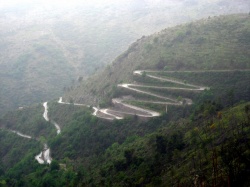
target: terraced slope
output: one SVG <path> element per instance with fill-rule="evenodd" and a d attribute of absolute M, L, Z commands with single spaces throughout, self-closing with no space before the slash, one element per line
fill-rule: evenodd
<path fill-rule="evenodd" d="M 126 83 L 133 84 L 133 81 L 141 81 L 143 78 L 134 78 L 132 72 L 139 69 L 145 69 L 161 71 L 178 71 L 187 74 L 186 70 L 195 71 L 199 71 L 208 77 L 206 73 L 201 71 L 214 70 L 224 70 L 249 69 L 250 65 L 249 61 L 250 57 L 250 53 L 249 49 L 250 43 L 249 37 L 250 33 L 249 27 L 250 23 L 249 15 L 245 14 L 224 16 L 200 20 L 196 22 L 164 30 L 161 32 L 147 37 L 143 37 L 132 44 L 126 52 L 117 57 L 113 64 L 107 67 L 105 71 L 97 75 L 90 78 L 72 91 L 66 92 L 63 98 L 68 102 L 71 100 L 77 103 L 82 103 L 95 106 L 100 105 L 101 107 L 109 105 L 112 98 L 116 97 L 119 90 L 117 86 L 119 84 Z M 220 72 L 222 73 L 211 72 L 218 78 L 214 83 L 204 84 L 204 86 L 212 87 L 217 82 L 221 82 L 225 79 L 224 75 L 231 73 L 227 72 Z M 157 82 L 149 79 L 149 77 L 144 78 L 150 85 L 154 84 L 161 85 Z M 193 84 L 201 84 L 194 81 Z M 168 82 L 169 86 L 174 83 Z M 235 81 L 229 80 L 226 76 L 227 81 Z M 179 84 L 174 86 L 180 87 Z M 181 85 L 186 87 L 188 85 Z M 144 90 L 150 88 L 143 88 Z M 210 78 L 214 80 L 212 76 Z M 230 89 L 228 86 L 226 89 Z"/>
<path fill-rule="evenodd" d="M 103 109 L 98 110 L 97 116 L 100 115 L 100 116 L 104 115 L 118 119 L 123 118 L 126 114 L 132 115 L 136 115 L 142 117 L 155 117 L 160 115 L 160 112 L 153 111 L 143 108 L 131 104 L 127 103 L 131 101 L 135 101 L 141 103 L 153 103 L 159 105 L 181 105 L 185 104 L 190 105 L 192 104 L 192 100 L 188 98 L 184 98 L 181 100 L 171 97 L 153 93 L 150 89 L 158 89 L 162 92 L 166 92 L 169 90 L 182 90 L 183 92 L 188 91 L 202 91 L 209 88 L 196 85 L 190 84 L 168 78 L 162 78 L 158 76 L 150 75 L 151 71 L 141 70 L 133 71 L 134 75 L 148 77 L 152 79 L 155 79 L 161 82 L 167 82 L 174 83 L 178 85 L 184 85 L 192 88 L 183 87 L 155 86 L 139 84 L 118 84 L 118 87 L 126 89 L 133 92 L 142 94 L 148 96 L 150 96 L 154 99 L 150 100 L 146 100 L 133 98 L 133 94 L 128 96 L 123 96 L 119 98 L 113 98 L 112 100 L 113 108 Z M 144 87 L 150 90 L 143 90 Z"/>
<path fill-rule="evenodd" d="M 155 1 L 149 0 L 109 0 L 104 2 L 97 0 L 92 0 L 80 1 L 74 6 L 75 0 L 66 2 L 69 6 L 65 7 L 58 1 L 51 1 L 47 3 L 43 1 L 18 1 L 14 2 L 10 1 L 1 1 L 0 8 L 0 83 L 1 87 L 0 92 L 0 113 L 14 109 L 23 106 L 57 97 L 63 93 L 62 89 L 70 89 L 72 79 L 76 80 L 79 77 L 85 77 L 89 76 L 98 69 L 103 69 L 103 66 L 112 62 L 114 58 L 125 50 L 129 45 L 132 42 L 143 35 L 148 35 L 167 27 L 210 16 L 244 12 L 248 12 L 250 6 L 247 0 L 230 1 L 226 0 L 181 0 L 177 1 L 173 0 L 159 0 Z"/>
<path fill-rule="evenodd" d="M 192 98 L 203 91 L 209 91 L 210 87 L 206 86 L 202 86 L 192 83 L 190 83 L 185 80 L 177 79 L 175 74 L 199 74 L 203 75 L 209 80 L 206 76 L 207 73 L 214 74 L 218 74 L 222 76 L 226 73 L 242 73 L 242 76 L 238 76 L 238 82 L 245 76 L 246 80 L 245 84 L 250 83 L 250 70 L 244 70 L 200 70 L 192 71 L 167 71 L 137 70 L 133 72 L 134 76 L 142 79 L 132 84 L 124 83 L 117 85 L 118 89 L 122 89 L 120 92 L 119 97 L 115 98 L 112 98 L 112 102 L 111 107 L 105 108 L 100 109 L 100 107 L 93 107 L 94 110 L 93 115 L 102 118 L 110 120 L 117 119 L 123 119 L 127 115 L 136 115 L 145 118 L 160 116 L 162 111 L 154 111 L 146 108 L 150 108 L 149 104 L 161 105 L 166 106 L 166 113 L 167 111 L 167 106 L 172 105 L 180 106 L 181 105 L 192 105 L 193 103 Z M 57 103 L 65 104 L 69 104 L 71 103 L 62 102 L 62 97 Z M 242 92 L 246 92 L 248 90 L 237 89 L 236 91 Z M 146 79 L 152 80 L 156 81 L 154 82 L 146 81 Z M 75 103 L 75 105 L 80 105 L 87 106 L 83 104 L 79 104 Z M 219 84 L 219 89 L 224 84 Z"/>

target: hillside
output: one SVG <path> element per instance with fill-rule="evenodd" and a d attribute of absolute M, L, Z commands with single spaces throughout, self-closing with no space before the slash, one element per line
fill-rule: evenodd
<path fill-rule="evenodd" d="M 34 158 L 39 149 L 34 140 L 27 140 L 23 138 L 16 137 L 1 130 L 1 150 L 9 150 L 11 145 L 16 143 L 12 140 L 17 140 L 22 146 L 15 147 L 15 151 L 8 154 L 1 153 L 1 162 L 5 162 L 0 171 L 0 185 L 5 186 L 90 186 L 191 186 L 195 183 L 199 184 L 203 183 L 207 186 L 226 186 L 230 180 L 230 186 L 239 186 L 247 187 L 249 183 L 249 149 L 249 127 L 250 121 L 249 110 L 250 106 L 247 102 L 223 109 L 218 103 L 206 100 L 195 105 L 195 110 L 191 110 L 195 118 L 189 119 L 189 112 L 184 115 L 185 107 L 174 113 L 178 116 L 174 121 L 169 115 L 165 115 L 146 122 L 142 121 L 135 117 L 112 121 L 104 120 L 91 115 L 89 109 L 79 106 L 50 103 L 50 115 L 63 126 L 62 134 L 48 139 L 48 144 L 51 148 L 53 161 L 50 165 L 39 165 Z M 16 151 L 21 151 L 20 157 L 16 157 Z M 23 119 L 16 117 L 17 122 Z M 28 147 L 31 149 L 26 153 Z"/>
<path fill-rule="evenodd" d="M 222 16 L 204 19 L 196 22 L 178 26 L 164 30 L 148 37 L 143 37 L 132 44 L 127 51 L 122 54 L 100 74 L 94 76 L 85 81 L 79 86 L 79 85 L 73 90 L 65 93 L 64 99 L 92 105 L 104 104 L 110 103 L 112 97 L 119 95 L 119 89 L 117 85 L 123 83 L 138 83 L 143 84 L 147 80 L 140 80 L 133 75 L 133 71 L 138 70 L 173 71 L 178 71 L 178 79 L 184 81 L 187 77 L 187 73 L 181 74 L 183 70 L 197 71 L 220 70 L 226 70 L 249 69 L 250 65 L 249 60 L 250 56 L 249 45 L 250 22 L 249 15 L 238 15 Z M 219 74 L 215 72 L 207 73 L 203 71 L 203 75 L 199 75 L 200 78 L 206 73 L 205 77 L 212 76 L 217 76 L 216 81 L 208 82 L 203 78 L 205 82 L 197 81 L 205 86 L 213 88 L 222 89 L 215 85 L 217 81 L 231 81 L 226 79 L 232 77 L 225 72 Z M 249 73 L 246 78 L 238 79 L 238 81 L 245 80 L 244 84 L 247 88 L 244 92 L 245 96 L 249 90 Z M 232 87 L 228 87 L 227 90 L 233 89 L 237 92 L 238 89 L 233 88 L 238 85 L 234 82 Z M 195 77 L 189 77 L 189 81 L 196 83 Z M 175 75 L 173 72 L 171 76 Z"/>
<path fill-rule="evenodd" d="M 0 83 L 1 87 L 0 92 L 0 113 L 9 110 L 57 97 L 63 93 L 63 90 L 71 90 L 71 84 L 81 77 L 84 79 L 95 72 L 102 69 L 106 64 L 110 64 L 114 58 L 124 51 L 130 43 L 144 35 L 148 35 L 164 28 L 210 16 L 233 13 L 249 12 L 249 3 L 245 0 L 238 1 L 216 0 L 212 1 L 204 0 L 181 0 L 183 1 L 164 0 L 152 1 L 148 0 L 112 1 L 112 0 L 101 3 L 89 0 L 82 4 L 72 4 L 68 1 L 68 6 L 64 6 L 64 3 L 52 2 L 52 5 L 35 3 L 13 6 L 6 1 L 0 3 L 0 15 Z"/>
<path fill-rule="evenodd" d="M 249 103 L 219 112 L 213 118 L 204 118 L 192 121 L 181 121 L 173 123 L 169 123 L 164 127 L 159 129 L 153 133 L 143 137 L 136 136 L 128 138 L 125 142 L 121 144 L 115 143 L 106 150 L 102 158 L 99 157 L 100 163 L 97 163 L 92 171 L 93 183 L 97 185 L 126 186 L 193 186 L 193 184 L 211 186 L 227 186 L 230 180 L 230 186 L 249 186 L 249 169 L 250 164 L 249 159 L 249 145 L 250 141 L 249 132 Z"/>
<path fill-rule="evenodd" d="M 158 186 L 206 186 L 210 187 L 231 186 L 249 187 L 249 169 L 250 165 L 249 156 L 250 139 L 249 135 L 250 125 L 250 92 L 249 49 L 249 28 L 250 22 L 249 15 L 242 14 L 216 17 L 168 29 L 148 37 L 143 37 L 136 42 L 101 74 L 75 85 L 75 90 L 69 92 L 62 98 L 10 112 L 0 118 L 0 186 L 30 187 L 63 186 Z"/>

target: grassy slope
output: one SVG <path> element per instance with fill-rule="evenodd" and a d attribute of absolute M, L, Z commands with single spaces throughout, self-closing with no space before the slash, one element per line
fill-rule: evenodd
<path fill-rule="evenodd" d="M 11 130 L 15 130 L 21 132 L 21 133 L 29 135 L 34 138 L 38 138 L 41 136 L 47 137 L 56 135 L 56 131 L 54 127 L 51 123 L 45 121 L 42 115 L 43 115 L 44 109 L 42 105 L 41 104 L 39 105 L 25 108 L 21 110 L 17 110 L 15 111 L 9 112 L 0 119 L 0 127 Z"/>
<path fill-rule="evenodd" d="M 107 184 L 109 187 L 111 183 L 117 185 L 144 185 L 148 184 L 154 186 L 176 184 L 180 183 L 185 185 L 191 185 L 193 178 L 196 174 L 202 177 L 198 180 L 203 180 L 209 185 L 217 178 L 212 176 L 212 163 L 210 159 L 214 149 L 217 151 L 219 164 L 224 165 L 217 169 L 224 176 L 219 180 L 222 184 L 226 182 L 226 177 L 230 174 L 231 179 L 235 182 L 240 181 L 245 182 L 245 173 L 239 173 L 249 166 L 248 160 L 245 163 L 245 157 L 249 156 L 249 152 L 247 149 L 249 137 L 249 109 L 249 104 L 243 104 L 228 110 L 222 111 L 222 115 L 217 113 L 220 107 L 213 103 L 206 103 L 200 106 L 196 106 L 196 110 L 192 116 L 193 122 L 186 119 L 171 123 L 168 116 L 164 116 L 152 120 L 148 122 L 140 122 L 136 117 L 129 118 L 122 121 L 115 121 L 111 123 L 107 121 L 90 116 L 90 111 L 80 108 L 69 106 L 65 106 L 54 104 L 50 104 L 52 115 L 56 115 L 54 118 L 64 124 L 61 135 L 49 139 L 49 146 L 53 149 L 52 156 L 68 166 L 68 171 L 74 171 L 73 166 L 78 173 L 77 179 L 71 176 L 62 176 L 63 170 L 53 171 L 44 165 L 43 170 L 26 170 L 23 174 L 21 182 L 32 185 L 37 184 L 42 185 L 41 181 L 47 181 L 49 176 L 52 181 L 53 176 L 59 174 L 56 178 L 58 182 L 62 182 L 63 177 L 74 180 L 83 185 L 92 184 L 100 185 Z M 20 168 L 29 168 L 28 162 L 31 157 L 26 159 L 24 165 L 20 162 L 7 174 L 12 178 L 9 182 L 20 177 Z M 244 25 L 247 21 L 246 16 L 234 16 L 227 18 L 216 18 L 215 25 L 222 20 L 232 19 L 239 20 Z M 7 119 L 15 115 L 16 123 L 22 124 L 23 116 L 21 111 L 9 115 Z M 177 115 L 177 118 L 186 117 L 185 112 L 185 107 L 177 113 L 168 114 L 169 116 Z M 233 152 L 243 152 L 243 156 L 234 155 L 233 158 L 228 156 Z M 230 164 L 239 169 L 233 173 L 229 173 L 230 169 Z M 201 167 L 194 165 L 194 159 L 201 161 Z M 85 168 L 83 174 L 79 170 L 79 163 Z M 27 110 L 23 114 L 33 116 L 32 112 Z M 158 68 L 159 61 L 149 67 Z M 126 74 L 121 74 L 121 80 L 126 80 Z M 41 106 L 36 110 L 41 118 Z M 113 71 L 110 76 L 118 75 Z M 230 64 L 230 68 L 235 68 L 234 64 Z M 227 68 L 227 60 L 223 63 Z M 32 161 L 32 167 L 34 167 L 36 163 Z M 41 183 L 34 183 L 37 179 Z M 242 147 L 238 144 L 243 141 Z M 225 150 L 226 156 L 221 149 Z M 233 145 L 231 150 L 229 145 Z M 205 157 L 200 158 L 200 154 Z M 124 72 L 128 71 L 125 67 Z M 223 133 L 228 130 L 227 134 Z M 235 139 L 231 139 L 234 135 Z M 205 175 L 205 179 L 201 178 Z M 112 68 L 119 65 L 114 65 Z M 27 124 L 30 123 L 28 119 Z"/>
<path fill-rule="evenodd" d="M 249 57 L 250 59 L 250 53 L 248 49 L 250 44 L 249 37 L 249 26 L 250 24 L 249 15 L 240 15 L 221 16 L 202 20 L 182 26 L 177 26 L 170 29 L 166 29 L 159 33 L 147 37 L 143 37 L 131 45 L 128 50 L 118 57 L 112 65 L 108 66 L 104 72 L 89 79 L 76 89 L 65 94 L 68 100 L 72 98 L 79 102 L 92 104 L 99 100 L 111 97 L 116 90 L 116 84 L 123 82 L 133 82 L 132 71 L 139 69 L 156 69 L 161 70 L 164 68 L 168 70 L 198 70 L 221 69 L 243 69 L 250 68 Z"/>
<path fill-rule="evenodd" d="M 140 90 L 147 91 L 160 95 L 173 98 L 173 99 L 177 99 L 179 97 L 192 99 L 195 103 L 200 98 L 210 94 L 210 98 L 217 98 L 218 102 L 224 105 L 229 105 L 233 103 L 238 102 L 242 100 L 249 101 L 250 97 L 249 93 L 250 91 L 250 71 L 240 71 L 218 72 L 175 72 L 171 73 L 161 71 L 163 72 L 154 72 L 153 75 L 158 76 L 165 78 L 175 79 L 180 81 L 198 85 L 203 86 L 209 87 L 211 89 L 204 91 L 200 92 L 177 90 L 166 90 L 157 88 L 139 88 Z M 132 91 L 130 94 L 134 96 L 135 95 Z M 142 78 L 139 83 L 144 82 Z M 118 95 L 122 95 L 121 90 Z M 143 104 L 146 106 L 149 104 Z M 174 84 L 170 86 L 175 86 Z"/>
<path fill-rule="evenodd" d="M 141 36 L 155 32 L 163 28 L 193 20 L 215 15 L 248 11 L 249 4 L 245 1 L 233 2 L 229 2 L 226 0 L 215 0 L 211 2 L 207 0 L 193 1 L 170 1 L 161 0 L 156 2 L 146 1 L 129 1 L 125 0 L 108 4 L 91 3 L 83 6 L 69 7 L 65 10 L 46 8 L 42 6 L 21 6 L 17 8 L 10 7 L 5 9 L 0 8 L 1 13 L 0 20 L 1 29 L 0 34 L 0 83 L 1 87 L 0 92 L 0 112 L 37 102 L 50 99 L 62 94 L 63 86 L 69 86 L 72 79 L 77 79 L 78 76 L 85 76 L 90 75 L 105 64 L 109 63 L 118 55 L 123 52 L 130 43 Z"/>
<path fill-rule="evenodd" d="M 1 142 L 0 147 L 0 158 L 1 156 L 0 163 L 1 163 L 0 168 L 0 175 L 4 174 L 2 172 L 6 171 L 11 168 L 16 164 L 26 157 L 31 157 L 32 155 L 32 160 L 34 160 L 35 154 L 39 153 L 40 150 L 41 152 L 42 147 L 39 143 L 39 142 L 29 139 L 28 139 L 18 136 L 15 134 L 2 129 L 0 129 L 0 138 Z"/>

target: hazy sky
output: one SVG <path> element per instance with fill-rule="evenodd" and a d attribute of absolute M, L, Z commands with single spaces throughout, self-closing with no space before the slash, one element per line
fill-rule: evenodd
<path fill-rule="evenodd" d="M 28 4 L 37 5 L 56 6 L 65 7 L 72 6 L 76 6 L 80 4 L 83 5 L 87 4 L 94 5 L 102 5 L 113 4 L 117 4 L 128 3 L 126 4 L 138 2 L 143 3 L 143 2 L 148 4 L 149 3 L 150 5 L 162 3 L 162 0 L 0 0 L 0 8 L 23 6 L 24 6 Z M 165 0 L 164 3 L 177 3 L 181 1 L 182 0 Z"/>
<path fill-rule="evenodd" d="M 116 0 L 6 0 L 0 0 L 0 7 L 4 7 L 17 6 L 28 4 L 37 4 L 50 5 L 67 6 L 79 4 L 83 4 L 87 3 L 87 4 L 91 3 L 92 4 L 96 3 L 100 4 L 104 4 L 112 2 L 116 2 L 116 1 Z M 118 0 L 117 1 L 117 2 L 119 2 Z"/>

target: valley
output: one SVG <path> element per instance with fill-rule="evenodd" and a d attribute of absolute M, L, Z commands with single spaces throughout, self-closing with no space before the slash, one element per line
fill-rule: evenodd
<path fill-rule="evenodd" d="M 48 99 L 41 99 L 39 103 L 8 112 L 0 118 L 0 186 L 29 187 L 37 186 L 42 187 L 50 186 L 54 187 L 69 186 L 155 186 L 159 187 L 170 186 L 206 186 L 210 187 L 231 186 L 238 186 L 247 187 L 250 183 L 249 179 L 250 113 L 250 71 L 249 30 L 250 20 L 248 14 L 236 14 L 203 19 L 198 21 L 173 27 L 137 40 L 101 72 L 80 81 L 74 82 L 61 97 L 52 97 Z"/>
<path fill-rule="evenodd" d="M 52 158 L 50 156 L 50 149 L 47 144 L 48 143 L 43 143 L 43 151 L 36 156 L 35 157 L 39 164 L 51 164 Z M 17 131 L 13 130 L 11 130 L 7 129 L 7 131 L 13 132 L 13 133 L 18 135 L 19 136 L 23 138 L 32 139 L 34 141 L 39 141 L 41 143 L 43 142 L 39 140 L 39 137 L 32 138 L 31 136 L 27 135 Z M 44 103 L 43 104 L 44 110 L 43 117 L 45 121 L 49 121 L 48 114 L 48 109 L 47 102 L 46 102 Z M 57 134 L 60 134 L 61 132 L 60 126 L 55 122 L 53 120 L 52 122 L 55 127 L 57 131 Z"/>
<path fill-rule="evenodd" d="M 136 70 L 132 73 L 136 76 L 148 77 L 152 79 L 155 79 L 160 82 L 169 82 L 174 83 L 178 85 L 184 85 L 189 88 L 175 87 L 149 86 L 141 84 L 119 84 L 118 87 L 120 87 L 147 95 L 152 96 L 157 99 L 162 99 L 168 101 L 145 100 L 141 100 L 137 96 L 137 101 L 132 95 L 124 97 L 118 98 L 113 98 L 112 102 L 114 106 L 112 108 L 102 109 L 97 108 L 93 106 L 94 111 L 92 115 L 102 119 L 111 120 L 117 119 L 118 120 L 124 119 L 124 116 L 130 115 L 137 116 L 144 118 L 156 117 L 161 115 L 161 113 L 143 108 L 134 105 L 126 104 L 130 100 L 127 98 L 132 98 L 136 101 L 140 103 L 153 103 L 158 105 L 162 105 L 166 106 L 167 111 L 167 106 L 172 105 L 193 105 L 192 99 L 184 98 L 180 100 L 167 97 L 160 96 L 153 93 L 140 90 L 139 88 L 143 88 L 158 89 L 162 92 L 167 92 L 167 90 L 181 90 L 182 92 L 189 91 L 194 91 L 198 92 L 211 89 L 209 87 L 205 87 L 187 83 L 186 81 L 181 81 L 173 78 L 170 76 L 174 74 L 189 73 L 197 73 L 201 74 L 211 72 L 219 73 L 230 72 L 250 72 L 250 70 L 221 70 L 199 71 L 182 71 L 184 72 L 176 71 L 170 71 Z M 50 156 L 50 149 L 46 143 L 44 143 L 44 147 L 42 152 L 38 154 L 35 158 L 40 164 L 51 164 L 52 159 Z M 44 111 L 43 116 L 44 120 L 49 122 L 53 124 L 57 130 L 57 134 L 61 134 L 61 129 L 59 125 L 54 121 L 49 119 L 48 114 L 48 102 L 43 102 Z M 60 97 L 57 104 L 80 106 L 89 108 L 91 106 L 83 104 L 62 102 L 62 97 Z M 24 138 L 32 139 L 32 136 L 26 135 L 14 130 L 10 131 Z M 162 77 L 167 75 L 168 78 Z M 160 74 L 161 76 L 157 75 Z"/>
<path fill-rule="evenodd" d="M 2 1 L 0 7 L 0 42 L 0 84 L 1 88 L 0 93 L 0 115 L 17 108 L 29 106 L 38 102 L 49 100 L 52 98 L 57 98 L 65 92 L 74 91 L 73 87 L 93 74 L 100 74 L 106 65 L 110 65 L 116 57 L 128 48 L 129 44 L 140 38 L 145 37 L 155 32 L 161 31 L 162 29 L 197 20 L 220 15 L 238 13 L 245 13 L 249 11 L 249 3 L 244 0 L 237 1 L 217 0 L 212 1 L 204 0 L 197 1 L 183 0 L 179 1 L 167 0 L 159 0 L 156 2 L 148 0 L 138 1 L 127 0 L 115 1 L 106 1 L 102 3 L 94 1 L 86 0 L 85 4 L 79 3 L 74 5 L 74 1 L 68 2 L 69 6 L 64 6 L 64 3 L 56 2 L 52 1 L 50 6 L 44 2 L 36 2 L 29 4 L 20 2 L 21 7 L 12 2 Z M 148 49 L 152 48 L 149 44 Z M 201 37 L 200 42 L 203 41 Z"/>

